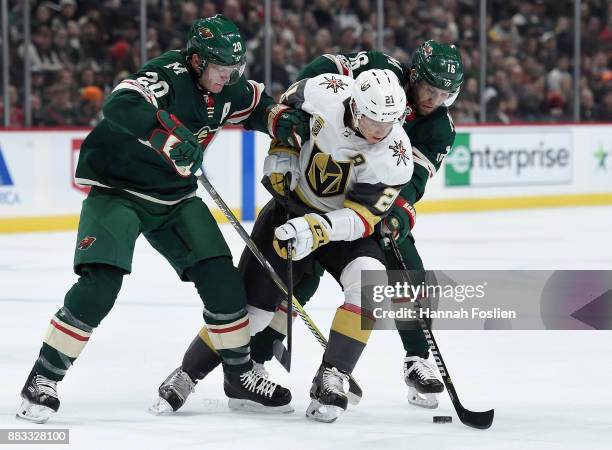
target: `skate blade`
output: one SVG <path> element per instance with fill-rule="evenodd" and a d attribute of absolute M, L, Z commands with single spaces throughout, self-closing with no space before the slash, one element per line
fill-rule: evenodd
<path fill-rule="evenodd" d="M 323 405 L 318 401 L 313 399 L 308 407 L 306 411 L 306 417 L 311 419 L 317 421 L 325 423 L 331 423 L 335 421 L 344 410 L 340 407 L 332 405 Z"/>
<path fill-rule="evenodd" d="M 163 398 L 159 397 L 153 405 L 148 408 L 148 412 L 153 415 L 160 416 L 173 414 L 175 412 L 170 404 Z"/>
<path fill-rule="evenodd" d="M 408 394 L 408 402 L 412 405 L 428 409 L 435 409 L 439 406 L 437 395 L 433 393 L 425 394 L 421 394 L 414 388 L 410 386 Z"/>
<path fill-rule="evenodd" d="M 294 409 L 290 404 L 279 406 L 266 406 L 256 402 L 250 400 L 230 398 L 228 401 L 228 407 L 233 410 L 237 411 L 250 412 L 262 413 L 269 414 L 284 414 L 293 413 Z"/>
<path fill-rule="evenodd" d="M 30 422 L 39 424 L 43 424 L 47 422 L 51 415 L 55 413 L 55 411 L 47 406 L 39 405 L 34 404 L 24 399 L 21 406 L 19 410 L 16 414 L 16 418 Z"/>

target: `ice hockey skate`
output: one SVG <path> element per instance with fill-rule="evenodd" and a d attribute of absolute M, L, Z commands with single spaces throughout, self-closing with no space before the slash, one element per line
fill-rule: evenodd
<path fill-rule="evenodd" d="M 269 375 L 262 364 L 254 363 L 251 370 L 241 373 L 235 373 L 224 369 L 224 390 L 229 399 L 228 405 L 230 409 L 242 411 L 265 413 L 290 413 L 294 411 L 293 407 L 290 405 L 291 399 L 291 394 L 289 390 L 270 380 Z"/>
<path fill-rule="evenodd" d="M 32 371 L 27 380 L 21 392 L 23 401 L 16 415 L 17 418 L 40 424 L 47 422 L 50 416 L 59 410 L 60 403 L 57 392 L 57 382 L 49 379 Z"/>
<path fill-rule="evenodd" d="M 334 367 L 330 367 L 323 363 L 320 367 L 314 379 L 310 392 L 311 402 L 306 411 L 306 417 L 310 418 L 317 421 L 328 423 L 335 421 L 343 411 L 347 410 L 348 398 L 344 387 L 344 383 L 348 381 L 348 376 Z"/>
<path fill-rule="evenodd" d="M 192 380 L 190 376 L 179 367 L 174 370 L 158 388 L 159 397 L 154 404 L 149 407 L 149 412 L 154 415 L 168 415 L 174 413 L 183 406 L 188 397 L 194 390 L 197 381 Z"/>
<path fill-rule="evenodd" d="M 435 366 L 431 362 L 426 359 L 415 356 L 406 356 L 404 362 L 404 381 L 409 388 L 408 397 L 408 402 L 416 406 L 430 409 L 434 409 L 438 407 L 438 403 L 437 394 L 443 391 L 444 387 L 441 381 L 436 377 Z"/>

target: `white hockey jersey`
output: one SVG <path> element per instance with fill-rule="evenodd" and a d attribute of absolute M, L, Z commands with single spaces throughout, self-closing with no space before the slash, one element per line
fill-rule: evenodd
<path fill-rule="evenodd" d="M 413 160 L 410 140 L 400 124 L 395 124 L 388 136 L 379 143 L 371 144 L 349 127 L 352 119 L 349 106 L 351 88 L 354 82 L 352 78 L 336 74 L 323 74 L 316 77 L 302 80 L 292 85 L 283 96 L 282 101 L 292 107 L 299 108 L 312 115 L 310 139 L 303 144 L 299 154 L 301 174 L 295 193 L 304 204 L 318 211 L 327 212 L 349 207 L 359 215 L 364 225 L 364 236 L 372 233 L 374 227 L 389 211 L 401 188 L 410 181 L 413 171 Z"/>

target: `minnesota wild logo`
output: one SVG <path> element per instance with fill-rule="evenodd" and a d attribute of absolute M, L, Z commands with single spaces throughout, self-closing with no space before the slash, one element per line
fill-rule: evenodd
<path fill-rule="evenodd" d="M 403 144 L 402 140 L 398 141 L 394 141 L 394 144 L 389 146 L 390 149 L 393 150 L 393 157 L 397 157 L 396 165 L 399 166 L 402 162 L 406 167 L 409 160 L 410 160 L 410 156 L 407 151 Z"/>
<path fill-rule="evenodd" d="M 204 149 L 208 146 L 215 136 L 218 129 L 212 129 L 208 126 L 205 126 L 195 133 L 197 137 L 200 144 Z"/>
<path fill-rule="evenodd" d="M 210 29 L 206 28 L 199 28 L 198 31 L 200 35 L 201 35 L 203 39 L 209 39 L 214 37 L 214 36 Z"/>
<path fill-rule="evenodd" d="M 328 89 L 332 89 L 334 93 L 337 93 L 339 89 L 340 90 L 344 90 L 344 88 L 349 85 L 337 77 L 336 79 L 333 75 L 330 77 L 324 76 L 325 82 L 324 80 L 321 84 L 320 82 L 319 85 L 323 85 Z"/>

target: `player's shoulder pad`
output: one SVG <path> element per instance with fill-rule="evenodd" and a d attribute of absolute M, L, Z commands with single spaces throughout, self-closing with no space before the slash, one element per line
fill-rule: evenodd
<path fill-rule="evenodd" d="M 405 185 L 410 181 L 413 171 L 413 162 L 412 149 L 409 137 L 403 129 L 398 123 L 393 128 L 389 136 L 381 142 L 375 145 L 374 153 L 382 155 L 374 161 L 369 160 L 368 163 L 371 167 L 378 182 L 391 186 Z"/>
<path fill-rule="evenodd" d="M 351 87 L 354 81 L 348 77 L 336 74 L 328 74 L 326 73 L 294 83 L 280 99 L 285 103 L 291 106 L 297 107 L 312 115 L 316 114 L 328 117 L 334 116 L 337 109 L 350 94 Z"/>
<path fill-rule="evenodd" d="M 322 74 L 307 80 L 304 92 L 304 97 L 306 101 L 313 105 L 323 105 L 330 102 L 342 101 L 350 96 L 351 88 L 354 82 L 353 78 L 337 74 L 329 73 L 327 74 Z"/>

